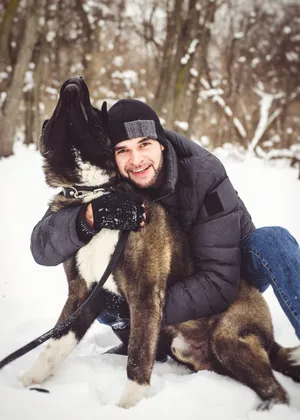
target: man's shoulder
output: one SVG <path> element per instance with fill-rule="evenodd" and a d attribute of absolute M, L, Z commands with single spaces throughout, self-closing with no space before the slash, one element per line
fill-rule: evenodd
<path fill-rule="evenodd" d="M 167 138 L 174 148 L 177 155 L 179 159 L 186 158 L 193 158 L 200 159 L 201 162 L 213 155 L 199 144 L 174 131 L 169 130 L 165 129 L 166 138 Z"/>
<path fill-rule="evenodd" d="M 218 178 L 226 176 L 226 171 L 221 161 L 212 153 L 195 142 L 173 131 L 165 130 L 166 136 L 173 147 L 177 156 L 181 173 L 188 173 L 190 178 L 197 180 L 199 176 L 204 177 L 209 177 L 213 174 Z"/>

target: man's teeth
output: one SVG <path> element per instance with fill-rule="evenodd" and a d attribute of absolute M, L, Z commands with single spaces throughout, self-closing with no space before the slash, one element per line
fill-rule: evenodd
<path fill-rule="evenodd" d="M 147 167 L 145 168 L 133 171 L 135 173 L 139 173 L 146 170 L 147 169 L 149 168 Z"/>

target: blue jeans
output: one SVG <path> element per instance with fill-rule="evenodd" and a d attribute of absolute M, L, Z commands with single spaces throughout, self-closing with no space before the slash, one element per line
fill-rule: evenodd
<path fill-rule="evenodd" d="M 297 336 L 300 338 L 300 251 L 299 244 L 287 230 L 281 227 L 265 227 L 259 228 L 245 236 L 240 242 L 241 256 L 241 273 L 250 284 L 258 288 L 262 294 L 271 284 L 275 294 L 281 306 L 294 328 Z"/>

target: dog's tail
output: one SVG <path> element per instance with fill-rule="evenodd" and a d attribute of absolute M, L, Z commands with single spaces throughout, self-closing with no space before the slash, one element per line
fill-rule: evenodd
<path fill-rule="evenodd" d="M 277 371 L 287 376 L 292 378 L 296 382 L 300 382 L 300 346 L 291 348 L 285 348 L 280 346 L 275 340 L 270 351 L 269 356 L 272 368 Z"/>

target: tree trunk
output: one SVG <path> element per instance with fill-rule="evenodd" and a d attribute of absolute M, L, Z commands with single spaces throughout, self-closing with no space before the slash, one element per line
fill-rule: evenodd
<path fill-rule="evenodd" d="M 164 106 L 168 103 L 170 92 L 170 77 L 172 73 L 174 64 L 174 49 L 178 41 L 178 34 L 181 28 L 181 18 L 183 3 L 181 0 L 175 0 L 174 9 L 168 12 L 167 17 L 167 24 L 165 42 L 164 42 L 162 58 L 159 75 L 159 80 L 156 91 L 154 102 L 154 106 L 156 110 L 159 114 L 162 114 Z"/>
<path fill-rule="evenodd" d="M 43 33 L 40 38 L 40 39 L 36 47 L 35 56 L 36 54 L 35 66 L 34 73 L 33 71 L 34 84 L 33 88 L 29 90 L 24 94 L 25 108 L 25 144 L 30 144 L 32 143 L 38 145 L 41 131 L 42 117 L 42 111 L 40 110 L 41 90 L 41 85 L 44 77 L 45 63 L 45 58 L 48 52 L 48 44 Z"/>
<path fill-rule="evenodd" d="M 9 49 L 9 39 L 14 16 L 20 0 L 10 0 L 6 9 L 0 28 L 0 71 L 4 70 L 6 66 L 10 64 Z"/>
<path fill-rule="evenodd" d="M 184 12 L 184 2 L 176 0 L 172 12 L 168 14 L 166 36 L 158 86 L 154 102 L 155 109 L 161 114 L 165 111 L 164 117 L 168 128 L 173 129 L 177 129 L 174 124 L 174 120 L 187 121 L 192 122 L 195 116 L 191 110 L 194 104 L 191 104 L 192 94 L 190 87 L 190 83 L 194 77 L 190 72 L 191 68 L 194 67 L 195 58 L 196 54 L 205 55 L 201 60 L 201 64 L 206 63 L 207 47 L 206 42 L 208 42 L 210 35 L 210 28 L 209 23 L 213 21 L 217 5 L 215 1 L 205 2 L 200 2 L 196 0 L 189 0 L 186 10 Z M 199 91 L 199 83 L 196 82 L 195 88 Z M 197 95 L 193 97 L 193 102 L 197 101 Z M 191 49 L 193 41 L 196 44 Z"/>
<path fill-rule="evenodd" d="M 27 18 L 22 45 L 21 45 L 12 77 L 11 83 L 8 89 L 5 103 L 2 112 L 0 126 L 0 157 L 5 157 L 10 156 L 13 152 L 14 137 L 16 130 L 17 119 L 19 114 L 19 107 L 23 94 L 22 90 L 24 82 L 24 74 L 27 69 L 32 56 L 32 52 L 37 39 L 38 29 L 38 11 L 37 13 L 38 4 L 38 0 L 30 0 L 27 11 Z"/>
<path fill-rule="evenodd" d="M 197 0 L 190 0 L 186 17 L 183 22 L 179 38 L 178 39 L 177 49 L 175 57 L 175 62 L 171 76 L 171 82 L 173 86 L 171 90 L 171 98 L 167 121 L 169 127 L 176 128 L 174 125 L 174 120 L 186 121 L 187 111 L 188 107 L 186 101 L 190 98 L 187 98 L 187 94 L 190 77 L 190 70 L 193 64 L 195 51 L 199 48 L 199 44 L 197 44 L 193 51 L 190 51 L 192 41 L 199 42 L 198 35 L 199 20 L 201 11 L 197 7 Z"/>
<path fill-rule="evenodd" d="M 201 77 L 203 77 L 211 84 L 209 69 L 207 58 L 208 54 L 208 47 L 210 42 L 211 36 L 211 31 L 210 29 L 215 17 L 215 13 L 217 9 L 217 5 L 215 2 L 211 2 L 210 6 L 207 12 L 205 21 L 200 30 L 199 36 L 199 40 L 200 48 L 198 48 L 195 57 L 195 67 L 198 72 L 198 75 L 195 82 L 193 91 L 190 100 L 190 106 L 187 118 L 188 126 L 189 128 L 185 135 L 190 136 L 194 131 L 194 122 L 197 114 L 198 108 L 198 101 L 199 93 L 201 86 Z"/>

